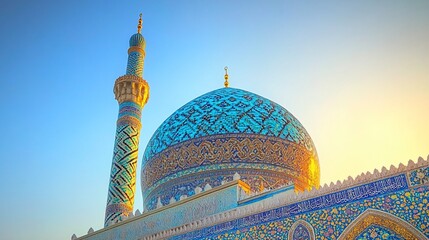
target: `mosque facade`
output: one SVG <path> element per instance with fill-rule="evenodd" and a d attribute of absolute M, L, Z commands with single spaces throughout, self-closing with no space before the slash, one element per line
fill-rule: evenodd
<path fill-rule="evenodd" d="M 225 87 L 212 91 L 194 99 L 180 108 L 164 121 L 152 136 L 143 154 L 141 176 L 144 211 L 133 211 L 136 181 L 138 147 L 141 125 L 142 110 L 149 98 L 149 84 L 142 78 L 145 53 L 145 40 L 141 34 L 142 22 L 140 17 L 137 33 L 131 36 L 126 75 L 117 78 L 114 87 L 114 93 L 119 105 L 119 111 L 108 193 L 104 228 L 94 231 L 91 227 L 86 235 L 78 237 L 73 234 L 72 239 L 99 240 L 127 239 L 132 240 L 167 239 L 289 239 L 293 240 L 336 239 L 429 239 L 429 159 L 420 158 L 407 164 L 376 170 L 333 184 L 320 186 L 320 168 L 316 149 L 310 136 L 300 122 L 282 106 L 254 93 L 229 87 L 227 72 L 225 76 Z"/>

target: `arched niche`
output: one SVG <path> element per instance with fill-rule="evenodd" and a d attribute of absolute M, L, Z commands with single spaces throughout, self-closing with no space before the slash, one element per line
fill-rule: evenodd
<path fill-rule="evenodd" d="M 298 220 L 292 225 L 289 231 L 288 238 L 290 240 L 315 240 L 315 236 L 313 227 L 307 222 L 303 220 Z"/>
<path fill-rule="evenodd" d="M 401 219 L 391 214 L 378 210 L 373 209 L 369 209 L 364 212 L 351 223 L 347 227 L 339 237 L 339 240 L 350 240 L 354 239 L 358 236 L 369 227 L 373 225 L 377 225 L 387 229 L 404 238 L 405 239 L 416 239 L 421 240 L 428 239 L 418 230 L 415 227 Z"/>

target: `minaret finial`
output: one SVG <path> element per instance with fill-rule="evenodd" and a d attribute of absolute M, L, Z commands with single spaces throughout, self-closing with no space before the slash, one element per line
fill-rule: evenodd
<path fill-rule="evenodd" d="M 138 16 L 140 16 L 138 25 L 137 30 L 138 28 L 138 33 L 141 33 L 142 25 L 142 13 L 140 13 L 140 15 Z"/>
<path fill-rule="evenodd" d="M 229 87 L 229 85 L 228 78 L 229 80 L 228 72 L 228 68 L 226 65 L 224 69 L 225 71 L 224 79 L 225 79 L 224 85 L 225 87 Z"/>

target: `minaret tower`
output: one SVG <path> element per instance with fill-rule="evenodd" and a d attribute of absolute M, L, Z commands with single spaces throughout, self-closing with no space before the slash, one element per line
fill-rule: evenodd
<path fill-rule="evenodd" d="M 149 97 L 149 87 L 147 82 L 142 78 L 145 53 L 145 40 L 141 34 L 142 22 L 141 13 L 140 16 L 137 33 L 131 36 L 129 43 L 127 68 L 126 75 L 119 77 L 114 84 L 114 93 L 119 105 L 119 110 L 114 148 L 107 203 L 105 217 L 105 227 L 120 221 L 129 215 L 133 210 L 135 189 L 136 185 L 136 173 L 139 141 L 141 125 L 141 112 Z"/>

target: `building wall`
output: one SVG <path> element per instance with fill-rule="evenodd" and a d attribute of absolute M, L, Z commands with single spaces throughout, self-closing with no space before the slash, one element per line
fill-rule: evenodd
<path fill-rule="evenodd" d="M 249 196 L 243 199 L 243 185 L 238 181 L 229 182 L 225 185 L 197 194 L 192 197 L 127 220 L 84 236 L 79 239 L 134 239 L 138 240 L 161 239 L 376 239 L 429 239 L 429 158 L 426 160 L 420 159 L 418 163 L 410 162 L 408 166 L 393 167 L 389 170 L 375 171 L 371 174 L 362 175 L 355 179 L 350 178 L 342 183 L 327 185 L 317 190 L 296 194 L 291 190 L 266 192 L 255 196 Z M 174 219 L 174 224 L 164 224 L 170 222 Z"/>

